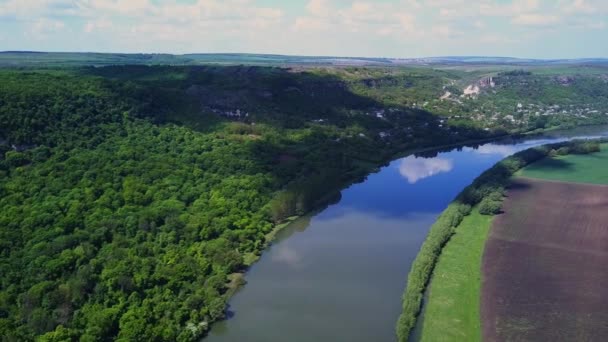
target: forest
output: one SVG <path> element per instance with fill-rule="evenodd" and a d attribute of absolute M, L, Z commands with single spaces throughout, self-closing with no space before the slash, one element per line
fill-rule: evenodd
<path fill-rule="evenodd" d="M 224 317 L 226 304 L 234 285 L 232 275 L 243 271 L 269 243 L 267 236 L 277 225 L 330 201 L 349 183 L 363 179 L 368 173 L 392 159 L 397 153 L 500 136 L 511 132 L 497 124 L 491 128 L 473 120 L 446 121 L 446 114 L 412 105 L 428 96 L 440 96 L 447 71 L 406 70 L 386 79 L 386 70 L 357 68 L 300 70 L 272 67 L 230 66 L 137 66 L 122 66 L 0 70 L 0 335 L 6 341 L 196 341 L 208 331 L 210 324 Z"/>
<path fill-rule="evenodd" d="M 223 318 L 229 290 L 229 275 L 243 270 L 268 242 L 265 237 L 279 223 L 319 205 L 346 184 L 361 178 L 400 150 L 492 136 L 474 129 L 461 129 L 460 137 L 431 132 L 437 118 L 427 112 L 402 108 L 401 116 L 390 121 L 358 113 L 381 107 L 376 101 L 351 93 L 342 82 L 323 75 L 288 72 L 277 68 L 155 67 L 142 66 L 43 70 L 0 70 L 0 213 L 0 334 L 8 341 L 111 341 L 194 341 L 203 336 L 212 322 Z M 238 109 L 251 115 L 243 118 L 226 117 L 223 112 Z M 404 132 L 382 139 L 378 131 Z M 402 129 L 405 125 L 419 127 L 417 133 Z"/>

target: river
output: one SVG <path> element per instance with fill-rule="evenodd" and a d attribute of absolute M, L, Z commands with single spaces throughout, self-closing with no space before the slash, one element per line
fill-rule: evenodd
<path fill-rule="evenodd" d="M 394 161 L 376 173 L 369 175 L 365 181 L 343 190 L 340 201 L 315 214 L 301 218 L 280 232 L 276 240 L 246 274 L 247 284 L 233 296 L 229 304 L 227 320 L 215 324 L 205 342 L 263 342 L 286 341 L 295 342 L 322 341 L 343 342 L 395 341 L 395 323 L 401 311 L 401 299 L 409 269 L 431 225 L 458 193 L 484 171 L 500 160 L 518 151 L 534 146 L 576 137 L 608 136 L 608 126 L 579 129 L 516 140 L 510 139 L 474 147 L 462 147 L 424 157 L 409 156 Z"/>

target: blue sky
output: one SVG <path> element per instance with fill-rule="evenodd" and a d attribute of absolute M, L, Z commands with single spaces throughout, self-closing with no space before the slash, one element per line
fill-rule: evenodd
<path fill-rule="evenodd" d="M 74 51 L 176 53 L 238 52 L 371 57 L 415 57 L 457 55 L 480 55 L 542 58 L 608 57 L 608 0 L 303 0 L 0 0 L 0 50 Z"/>

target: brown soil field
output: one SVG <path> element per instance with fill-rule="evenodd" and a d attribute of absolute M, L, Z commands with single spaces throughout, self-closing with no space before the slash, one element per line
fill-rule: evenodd
<path fill-rule="evenodd" d="M 608 186 L 565 183 L 526 179 L 516 179 L 508 191 L 508 196 L 503 205 L 504 213 L 496 217 L 485 248 L 482 264 L 481 318 L 484 341 L 608 341 Z"/>

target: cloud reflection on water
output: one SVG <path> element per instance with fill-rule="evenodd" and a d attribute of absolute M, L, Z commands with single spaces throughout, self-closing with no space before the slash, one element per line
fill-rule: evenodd
<path fill-rule="evenodd" d="M 421 158 L 410 156 L 402 160 L 399 169 L 400 174 L 407 179 L 410 184 L 414 184 L 423 179 L 437 175 L 437 174 L 450 172 L 453 168 L 453 160 L 441 158 L 440 157 L 434 158 Z"/>
<path fill-rule="evenodd" d="M 295 267 L 299 265 L 302 260 L 301 256 L 296 249 L 291 248 L 288 244 L 280 244 L 275 248 L 277 248 L 276 252 L 272 254 L 272 258 L 274 261 L 286 264 L 291 267 Z"/>
<path fill-rule="evenodd" d="M 511 145 L 486 144 L 475 148 L 467 148 L 463 149 L 466 151 L 484 155 L 499 155 L 505 157 L 509 156 L 515 153 L 519 150 L 517 146 Z"/>
<path fill-rule="evenodd" d="M 348 207 L 334 207 L 328 211 L 336 211 L 335 215 L 322 214 L 315 217 L 310 223 L 311 227 L 300 234 L 292 235 L 290 239 L 274 243 L 269 252 L 270 259 L 275 267 L 280 265 L 284 271 L 300 272 L 310 267 L 320 258 L 327 258 L 336 262 L 345 258 L 354 258 L 365 259 L 368 253 L 375 254 L 395 249 L 408 248 L 415 250 L 438 215 L 440 211 L 418 212 L 409 212 L 402 215 L 386 215 L 386 213 L 372 211 L 368 212 Z"/>

